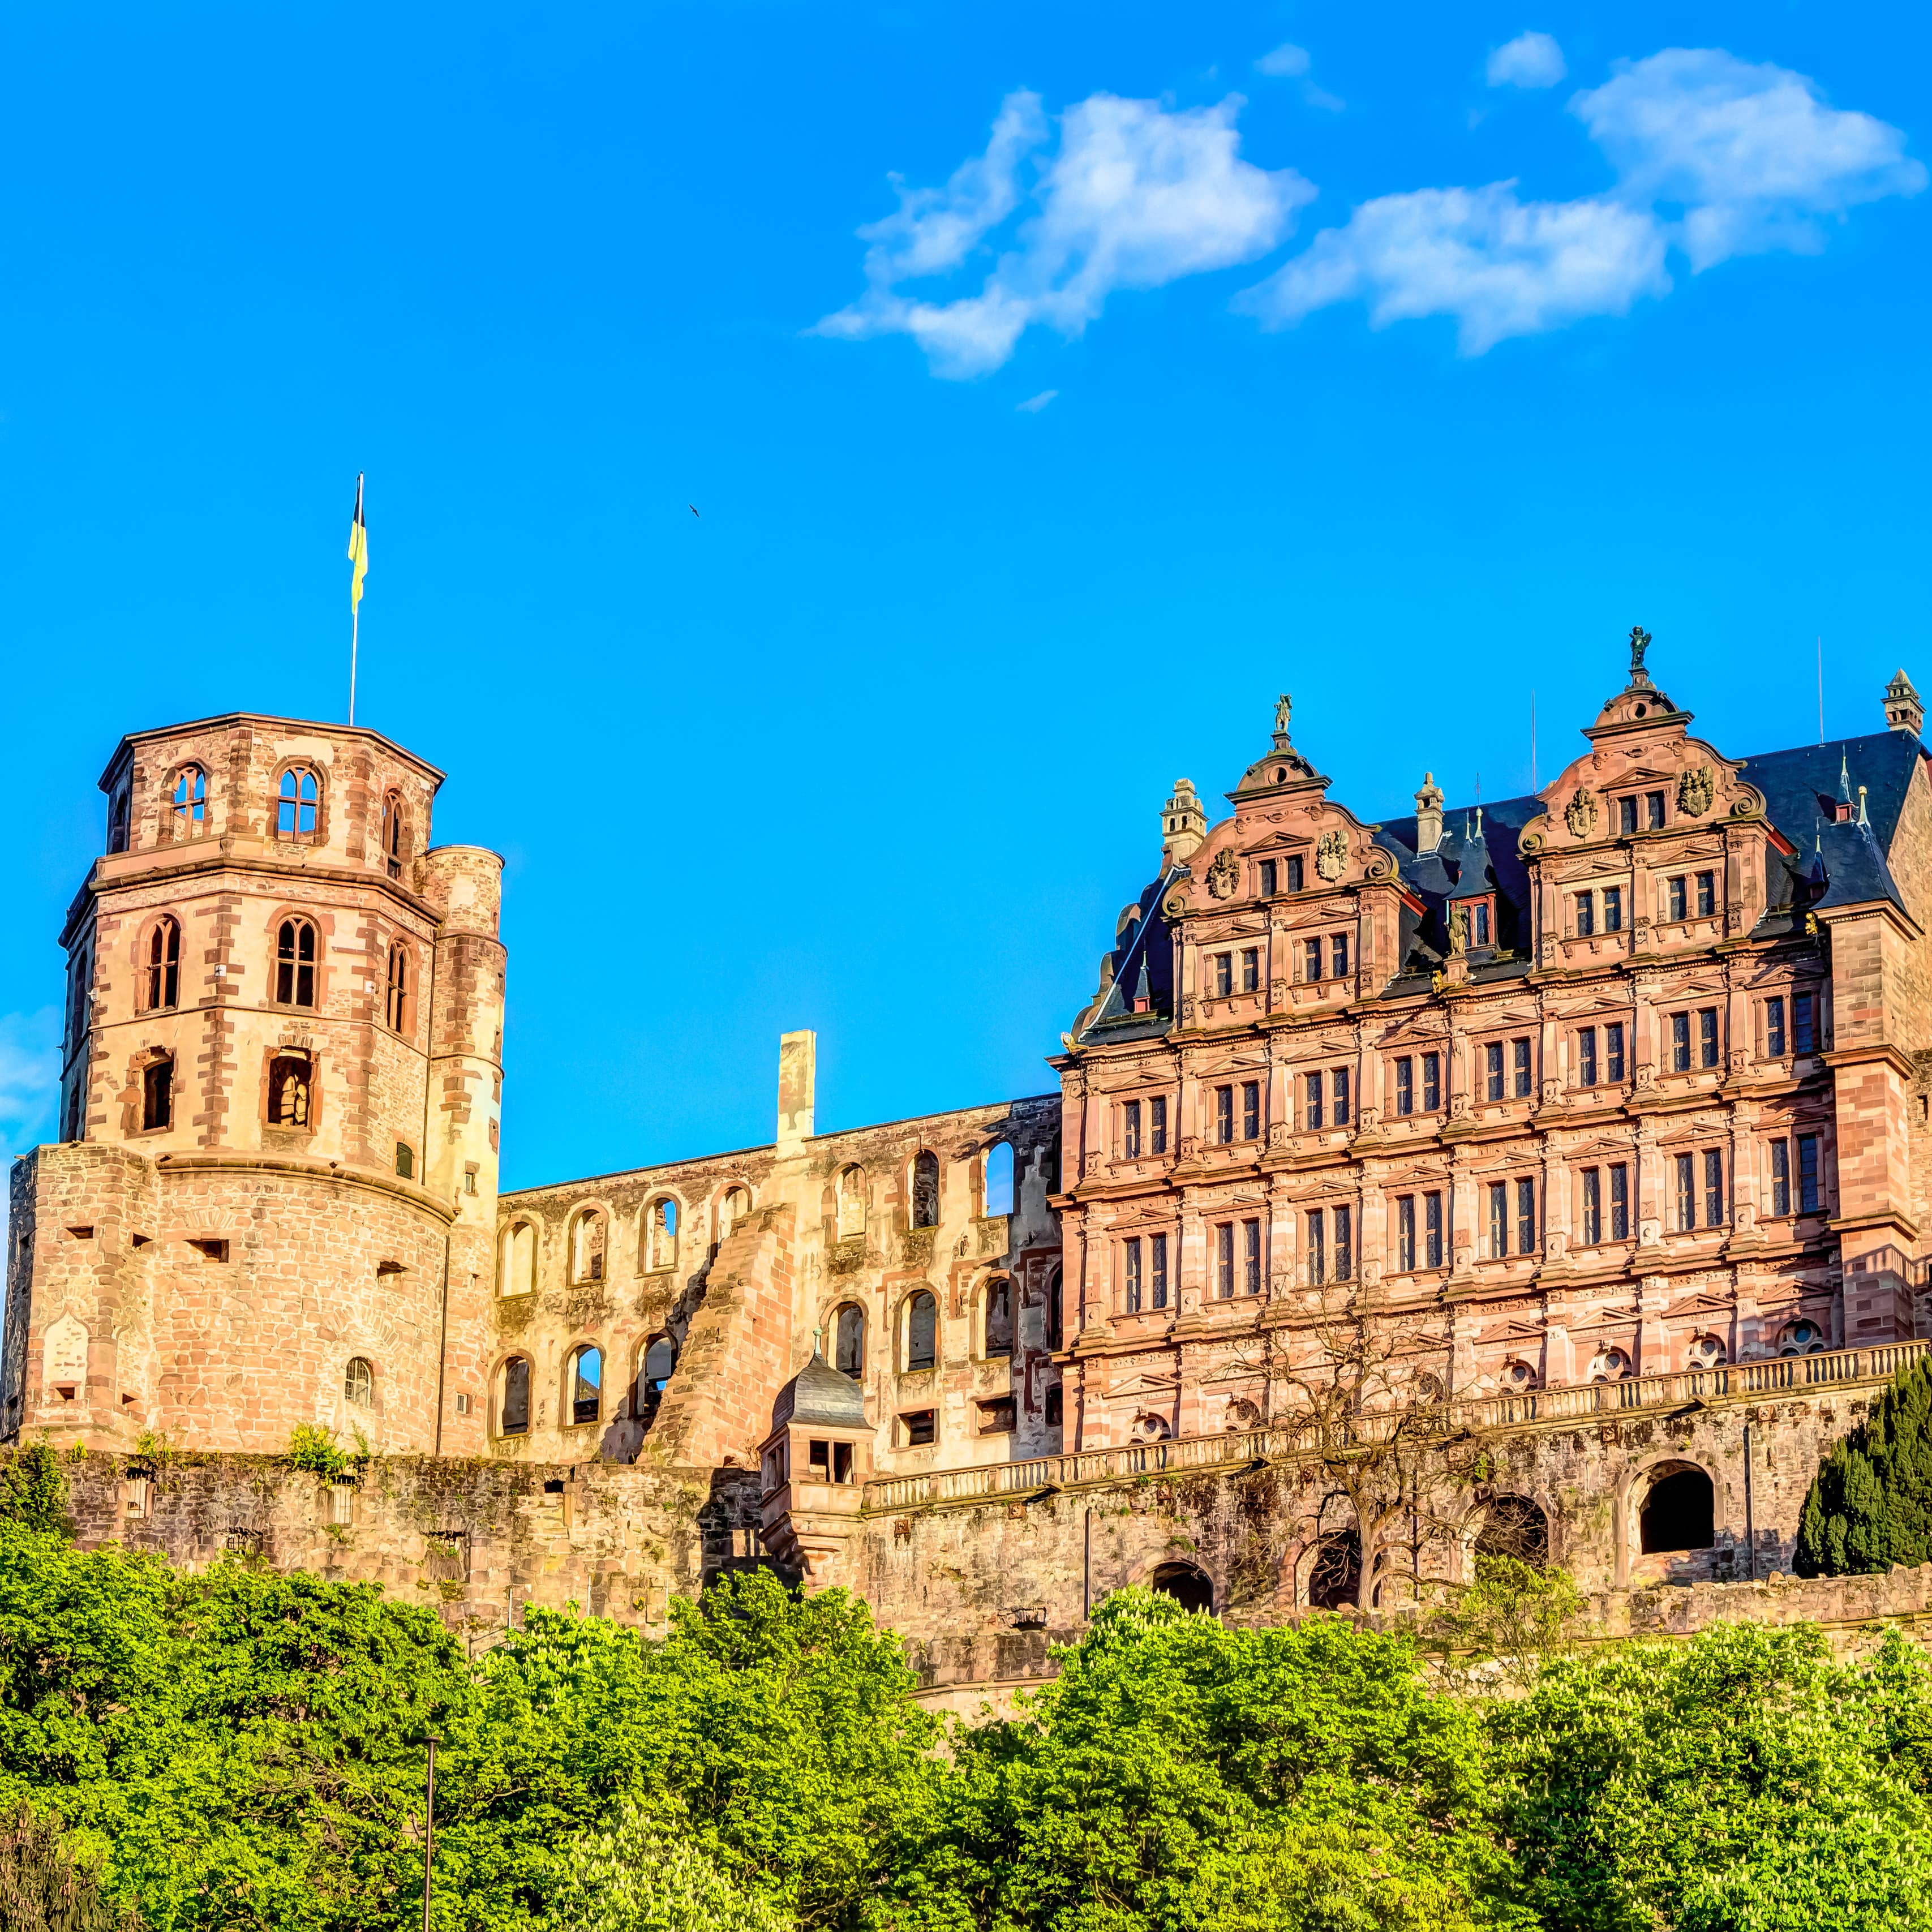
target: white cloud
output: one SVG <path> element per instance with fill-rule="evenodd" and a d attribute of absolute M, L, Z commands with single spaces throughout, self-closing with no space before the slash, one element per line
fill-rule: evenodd
<path fill-rule="evenodd" d="M 1059 393 L 1057 389 L 1049 388 L 1021 402 L 1016 406 L 1017 412 L 1036 413 L 1043 410 L 1055 399 Z"/>
<path fill-rule="evenodd" d="M 1432 188 L 1384 196 L 1358 206 L 1345 226 L 1322 231 L 1309 248 L 1235 302 L 1270 326 L 1286 326 L 1329 303 L 1362 299 L 1375 326 L 1430 314 L 1454 315 L 1462 353 L 1478 355 L 1505 338 L 1556 328 L 1588 316 L 1625 314 L 1637 298 L 1668 292 L 1667 250 L 1680 248 L 1695 271 L 1743 251 L 1821 247 L 1818 218 L 1886 195 L 1916 194 L 1926 183 L 1925 169 L 1904 156 L 1902 133 L 1868 116 L 1826 107 L 1809 79 L 1774 66 L 1746 64 L 1720 50 L 1670 50 L 1619 68 L 1611 81 L 1570 103 L 1617 171 L 1617 183 L 1603 194 L 1564 202 L 1524 202 L 1509 182 L 1479 189 Z"/>
<path fill-rule="evenodd" d="M 1237 298 L 1237 305 L 1272 328 L 1291 326 L 1316 308 L 1353 298 L 1366 302 L 1373 326 L 1438 314 L 1456 316 L 1462 352 L 1478 356 L 1506 337 L 1550 329 L 1593 314 L 1623 314 L 1638 296 L 1667 291 L 1664 232 L 1652 217 L 1609 200 L 1523 202 L 1510 182 L 1478 189 L 1430 189 L 1382 197 L 1358 207 L 1346 226 L 1322 231 L 1310 248 L 1258 286 Z"/>
<path fill-rule="evenodd" d="M 1490 87 L 1510 86 L 1522 88 L 1540 88 L 1553 86 L 1565 77 L 1568 70 L 1560 46 L 1553 38 L 1546 33 L 1528 31 L 1492 52 L 1486 64 L 1486 80 Z"/>
<path fill-rule="evenodd" d="M 1292 44 L 1285 44 L 1260 58 L 1255 64 L 1258 72 L 1274 77 L 1298 77 L 1306 74 L 1310 65 L 1310 56 L 1306 50 Z"/>
<path fill-rule="evenodd" d="M 857 302 L 820 321 L 816 332 L 851 339 L 908 333 L 925 348 L 935 374 L 956 379 L 982 374 L 1004 364 L 1026 327 L 1039 322 L 1077 338 L 1116 289 L 1144 289 L 1255 259 L 1278 244 L 1315 189 L 1294 170 L 1264 171 L 1239 158 L 1238 95 L 1208 108 L 1184 110 L 1096 93 L 1060 116 L 1058 151 L 1042 156 L 1030 192 L 1021 186 L 1021 166 L 1046 148 L 1048 136 L 1036 96 L 1019 92 L 1004 104 L 986 154 L 961 166 L 944 190 L 910 190 L 898 184 L 899 211 L 866 230 L 867 290 Z M 944 301 L 904 294 L 897 284 L 954 270 L 1028 198 L 1035 208 L 997 258 L 978 293 Z"/>
<path fill-rule="evenodd" d="M 1926 185 L 1925 167 L 1905 157 L 1904 133 L 1868 115 L 1827 107 L 1809 78 L 1768 64 L 1748 64 L 1720 50 L 1668 49 L 1636 63 L 1620 63 L 1612 81 L 1577 95 L 1569 104 L 1618 170 L 1626 199 L 1682 206 L 1680 242 L 1695 271 L 1738 254 L 1784 248 L 1809 253 L 1823 245 L 1816 218 L 1893 194 L 1915 194 Z"/>

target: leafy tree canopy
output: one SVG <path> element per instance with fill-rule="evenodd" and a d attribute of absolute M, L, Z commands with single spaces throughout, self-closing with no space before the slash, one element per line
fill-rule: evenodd
<path fill-rule="evenodd" d="M 1932 1558 L 1932 1357 L 1902 1371 L 1883 1394 L 1870 1418 L 1836 1442 L 1814 1480 L 1802 1508 L 1794 1566 L 1801 1575 L 1874 1574 L 1899 1564 L 1916 1565 Z"/>

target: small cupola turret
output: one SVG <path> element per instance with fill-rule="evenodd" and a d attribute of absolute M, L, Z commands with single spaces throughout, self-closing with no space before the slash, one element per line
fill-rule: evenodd
<path fill-rule="evenodd" d="M 1919 694 L 1901 667 L 1886 687 L 1884 698 L 1885 716 L 1891 730 L 1919 734 L 1923 728 L 1924 708 Z"/>
<path fill-rule="evenodd" d="M 1204 842 L 1208 826 L 1204 812 L 1191 781 L 1184 776 L 1176 781 L 1174 791 L 1162 808 L 1163 865 L 1168 866 L 1184 863 Z"/>
<path fill-rule="evenodd" d="M 1424 785 L 1415 793 L 1417 836 L 1415 849 L 1418 856 L 1435 851 L 1441 843 L 1444 824 L 1442 808 L 1445 794 L 1433 782 L 1432 772 L 1425 772 Z"/>

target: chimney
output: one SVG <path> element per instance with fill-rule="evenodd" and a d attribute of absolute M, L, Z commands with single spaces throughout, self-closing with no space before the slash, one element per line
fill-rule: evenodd
<path fill-rule="evenodd" d="M 1444 793 L 1433 784 L 1432 772 L 1426 772 L 1424 786 L 1414 795 L 1416 809 L 1417 832 L 1416 850 L 1418 856 L 1436 850 L 1442 838 Z"/>
<path fill-rule="evenodd" d="M 1917 734 L 1922 731 L 1924 714 L 1923 702 L 1901 667 L 1886 689 L 1884 700 L 1885 716 L 1889 729 Z"/>
<path fill-rule="evenodd" d="M 1204 812 L 1190 780 L 1183 777 L 1177 781 L 1174 791 L 1162 808 L 1164 866 L 1171 866 L 1184 862 L 1204 840 L 1207 826 Z"/>
<path fill-rule="evenodd" d="M 777 1138 L 779 1153 L 795 1152 L 813 1135 L 815 1081 L 815 1033 L 807 1029 L 785 1033 L 781 1037 Z"/>

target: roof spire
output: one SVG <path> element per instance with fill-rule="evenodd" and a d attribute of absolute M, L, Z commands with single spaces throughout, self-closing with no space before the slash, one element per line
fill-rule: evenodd
<path fill-rule="evenodd" d="M 1852 790 L 1850 780 L 1846 754 L 1841 752 L 1841 770 L 1839 785 L 1839 793 L 1841 800 L 1849 805 L 1852 796 Z"/>
<path fill-rule="evenodd" d="M 1868 828 L 1869 824 L 1866 808 L 1867 788 L 1861 784 L 1858 788 L 1858 808 L 1856 822 L 1861 827 Z"/>

